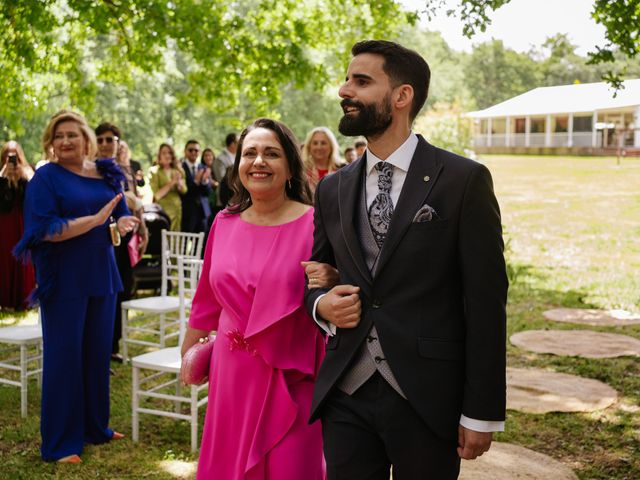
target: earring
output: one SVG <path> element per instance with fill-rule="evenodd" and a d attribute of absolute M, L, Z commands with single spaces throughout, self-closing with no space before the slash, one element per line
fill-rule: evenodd
<path fill-rule="evenodd" d="M 290 177 L 287 181 L 287 186 L 290 191 L 292 188 L 291 184 L 291 180 Z"/>

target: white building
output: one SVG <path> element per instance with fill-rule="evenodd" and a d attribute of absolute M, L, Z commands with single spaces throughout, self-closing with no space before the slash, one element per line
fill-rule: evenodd
<path fill-rule="evenodd" d="M 472 112 L 467 115 L 474 119 L 474 150 L 480 153 L 540 153 L 610 154 L 622 148 L 630 154 L 640 152 L 640 79 L 623 81 L 624 87 L 614 96 L 615 90 L 607 83 L 582 84 L 537 88 L 484 110 Z"/>

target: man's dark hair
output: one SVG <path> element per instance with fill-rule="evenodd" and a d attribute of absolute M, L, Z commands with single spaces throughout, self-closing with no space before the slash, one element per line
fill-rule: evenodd
<path fill-rule="evenodd" d="M 95 135 L 98 136 L 103 134 L 107 132 L 112 132 L 118 139 L 122 138 L 120 129 L 116 126 L 108 122 L 104 122 L 100 124 L 95 128 Z"/>
<path fill-rule="evenodd" d="M 353 147 L 347 147 L 346 149 L 345 147 L 344 153 L 346 156 L 346 153 L 357 150 Z"/>
<path fill-rule="evenodd" d="M 199 146 L 200 142 L 199 141 L 194 139 L 191 139 L 186 142 L 185 147 L 186 148 L 191 144 L 198 144 Z"/>
<path fill-rule="evenodd" d="M 355 142 L 354 146 L 355 148 L 362 147 L 367 147 L 367 142 L 363 140 L 359 140 Z"/>
<path fill-rule="evenodd" d="M 366 53 L 381 55 L 384 59 L 383 70 L 389 77 L 394 88 L 405 83 L 413 86 L 414 96 L 409 119 L 414 120 L 426 101 L 430 82 L 430 70 L 426 61 L 416 52 L 393 42 L 381 40 L 367 40 L 354 44 L 351 50 L 353 56 Z"/>
<path fill-rule="evenodd" d="M 234 143 L 237 142 L 238 138 L 236 133 L 229 133 L 225 138 L 225 143 L 226 147 L 228 147 Z"/>
<path fill-rule="evenodd" d="M 292 131 L 283 123 L 267 118 L 259 118 L 242 131 L 238 141 L 238 148 L 236 152 L 234 165 L 230 175 L 229 183 L 234 193 L 228 209 L 229 214 L 237 214 L 252 206 L 251 196 L 240 180 L 239 173 L 239 166 L 242 155 L 242 145 L 247 135 L 255 129 L 262 128 L 272 131 L 276 136 L 283 150 L 291 176 L 290 180 L 285 185 L 285 194 L 287 198 L 309 205 L 313 203 L 312 195 L 308 183 L 299 147 L 299 143 Z"/>

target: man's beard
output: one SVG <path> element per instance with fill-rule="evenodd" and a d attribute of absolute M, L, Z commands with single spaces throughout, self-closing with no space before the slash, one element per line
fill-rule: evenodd
<path fill-rule="evenodd" d="M 367 105 L 347 99 L 344 99 L 341 103 L 341 107 L 350 106 L 358 107 L 359 111 L 355 116 L 344 115 L 339 122 L 339 129 L 340 133 L 346 136 L 363 136 L 367 138 L 375 137 L 384 132 L 392 124 L 390 95 L 386 95 L 380 104 L 369 104 Z"/>

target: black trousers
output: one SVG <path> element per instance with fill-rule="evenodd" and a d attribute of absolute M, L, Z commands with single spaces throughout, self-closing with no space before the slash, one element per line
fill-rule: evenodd
<path fill-rule="evenodd" d="M 441 439 L 433 433 L 406 400 L 401 397 L 377 372 L 351 396 L 337 389 L 330 394 L 322 411 L 323 438 L 328 480 L 388 480 L 391 466 L 394 480 L 453 480 L 458 478 L 461 463 L 456 450 L 456 442 Z"/>

